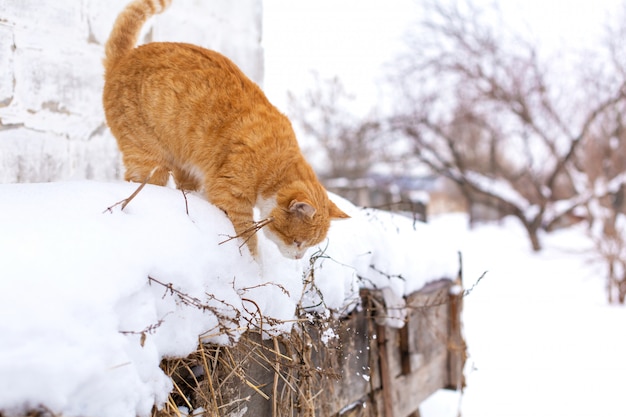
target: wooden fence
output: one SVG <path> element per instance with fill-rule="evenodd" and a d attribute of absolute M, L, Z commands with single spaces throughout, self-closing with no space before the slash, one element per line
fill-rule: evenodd
<path fill-rule="evenodd" d="M 380 323 L 385 310 L 382 298 L 376 291 L 362 291 L 362 308 L 334 324 L 331 331 L 319 321 L 300 323 L 289 337 L 279 337 L 263 341 L 257 333 L 248 334 L 240 343 L 239 348 L 226 352 L 217 350 L 210 355 L 217 365 L 210 388 L 217 394 L 219 415 L 236 417 L 305 416 L 356 416 L 412 417 L 419 416 L 419 404 L 437 390 L 443 388 L 459 390 L 464 386 L 463 368 L 466 357 L 466 348 L 461 329 L 461 316 L 463 296 L 460 286 L 449 280 L 439 280 L 407 297 L 408 312 L 406 325 L 400 329 L 392 328 Z"/>

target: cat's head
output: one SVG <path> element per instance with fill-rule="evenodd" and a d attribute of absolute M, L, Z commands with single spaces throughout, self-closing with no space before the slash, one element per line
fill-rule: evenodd
<path fill-rule="evenodd" d="M 332 220 L 349 218 L 349 216 L 339 209 L 333 202 L 329 200 L 325 190 L 320 187 L 321 190 L 310 190 L 305 187 L 300 186 L 279 193 L 276 197 L 276 203 L 269 213 L 273 220 L 263 229 L 266 236 L 276 244 L 283 256 L 293 259 L 301 259 L 308 248 L 320 243 L 325 239 Z"/>

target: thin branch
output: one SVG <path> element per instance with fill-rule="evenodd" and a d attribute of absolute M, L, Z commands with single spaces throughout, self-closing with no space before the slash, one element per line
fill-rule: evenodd
<path fill-rule="evenodd" d="M 252 226 L 251 226 L 235 236 L 231 236 L 227 235 L 228 238 L 218 244 L 220 245 L 238 238 L 245 238 L 244 242 L 239 246 L 241 247 L 257 232 L 270 223 L 274 221 L 274 217 L 269 217 L 269 218 L 258 221 L 253 222 Z"/>
<path fill-rule="evenodd" d="M 154 174 L 161 167 L 155 167 L 143 181 L 135 191 L 128 197 L 106 208 L 103 212 L 104 213 L 108 211 L 109 213 L 113 213 L 112 209 L 121 204 L 121 210 L 123 211 L 128 204 L 134 199 L 150 180 Z"/>

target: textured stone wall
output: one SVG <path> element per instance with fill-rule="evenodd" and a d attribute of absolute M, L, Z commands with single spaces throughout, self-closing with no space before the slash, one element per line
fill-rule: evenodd
<path fill-rule="evenodd" d="M 103 48 L 117 14 L 125 7 L 129 0 L 78 0 L 56 1 L 26 0 L 5 0 L 0 3 L 0 183 L 23 182 L 42 182 L 75 179 L 117 179 L 122 177 L 123 168 L 115 140 L 106 126 L 101 101 L 103 82 Z M 262 0 L 174 0 L 170 8 L 146 23 L 140 42 L 161 41 L 177 41 L 194 43 L 223 53 L 235 61 L 254 81 L 261 83 L 263 76 L 263 54 L 261 43 Z"/>

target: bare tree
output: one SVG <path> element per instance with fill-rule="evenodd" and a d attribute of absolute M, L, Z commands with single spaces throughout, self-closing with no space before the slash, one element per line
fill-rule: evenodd
<path fill-rule="evenodd" d="M 623 304 L 626 300 L 626 217 L 625 213 L 626 205 L 625 196 L 626 188 L 626 104 L 622 102 L 602 114 L 590 132 L 589 139 L 580 148 L 577 158 L 593 189 L 594 199 L 589 202 L 588 206 L 590 222 L 590 235 L 594 243 L 596 253 L 606 266 L 607 282 L 607 294 L 609 303 L 617 302 Z M 610 82 L 610 77 L 595 78 L 590 84 L 597 82 Z M 611 49 L 611 55 L 616 57 L 617 50 Z M 611 37 L 610 45 L 619 38 Z"/>
<path fill-rule="evenodd" d="M 359 179 L 364 177 L 369 171 L 374 162 L 380 161 L 382 151 L 379 139 L 382 127 L 381 122 L 373 115 L 363 118 L 359 118 L 349 111 L 350 103 L 353 99 L 337 77 L 321 81 L 317 76 L 317 86 L 305 93 L 304 97 L 297 97 L 290 94 L 290 113 L 293 119 L 300 124 L 304 131 L 315 139 L 316 145 L 325 152 L 328 169 L 324 176 L 328 178 L 336 178 Z"/>
<path fill-rule="evenodd" d="M 533 250 L 542 249 L 538 234 L 541 229 L 549 229 L 578 207 L 594 198 L 594 191 L 584 170 L 577 161 L 578 150 L 590 136 L 599 119 L 625 101 L 624 78 L 594 86 L 593 94 L 586 88 L 574 88 L 580 80 L 580 73 L 573 73 L 554 72 L 553 63 L 543 58 L 537 47 L 516 34 L 489 23 L 494 20 L 468 1 L 443 4 L 433 1 L 425 5 L 425 17 L 411 45 L 412 52 L 398 61 L 398 69 L 393 81 L 399 88 L 402 101 L 392 120 L 392 127 L 409 138 L 419 159 L 436 173 L 446 176 L 456 183 L 471 204 L 479 203 L 499 209 L 503 214 L 516 216 L 526 228 Z"/>

